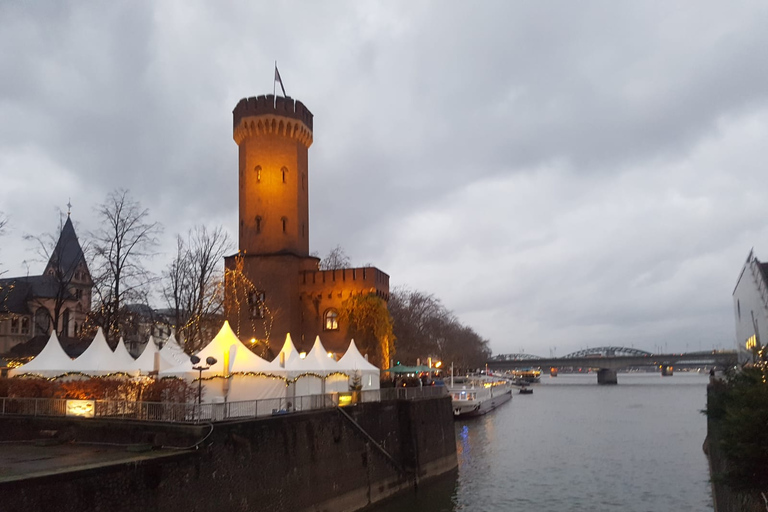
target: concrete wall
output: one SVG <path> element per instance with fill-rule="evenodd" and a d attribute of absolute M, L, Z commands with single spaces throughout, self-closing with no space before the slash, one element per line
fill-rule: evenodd
<path fill-rule="evenodd" d="M 371 437 L 393 457 L 395 462 L 390 461 L 338 410 L 294 414 L 258 420 L 218 424 L 199 450 L 171 452 L 163 456 L 78 471 L 0 483 L 3 510 L 8 512 L 46 510 L 81 512 L 94 510 L 125 511 L 254 511 L 354 511 L 399 492 L 412 489 L 417 482 L 451 472 L 457 467 L 456 449 L 450 398 L 360 404 L 345 409 Z M 42 429 L 66 432 L 67 439 L 79 441 L 108 439 L 112 442 L 136 442 L 137 438 L 181 446 L 193 439 L 201 439 L 209 428 L 93 421 L 0 418 L 0 439 L 32 439 Z"/>

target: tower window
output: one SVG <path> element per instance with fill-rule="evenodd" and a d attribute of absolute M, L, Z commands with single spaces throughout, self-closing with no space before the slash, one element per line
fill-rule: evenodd
<path fill-rule="evenodd" d="M 281 221 L 282 223 L 282 231 L 285 233 L 287 230 L 287 219 L 286 217 L 282 217 Z"/>
<path fill-rule="evenodd" d="M 331 308 L 327 310 L 324 316 L 324 330 L 329 331 L 334 331 L 339 329 L 338 320 L 339 315 L 336 309 Z"/>
<path fill-rule="evenodd" d="M 260 216 L 256 216 L 255 219 L 256 227 L 256 233 L 261 233 L 262 219 Z"/>
<path fill-rule="evenodd" d="M 286 183 L 287 176 L 288 170 L 286 167 L 282 167 L 281 172 L 282 170 L 282 182 L 285 183 Z"/>
<path fill-rule="evenodd" d="M 262 171 L 261 166 L 258 166 L 258 164 L 255 168 L 256 178 L 257 182 L 260 182 L 261 180 L 261 175 Z"/>
<path fill-rule="evenodd" d="M 254 291 L 249 294 L 248 299 L 250 314 L 251 318 L 264 318 L 266 310 L 265 305 L 265 292 L 261 291 Z"/>

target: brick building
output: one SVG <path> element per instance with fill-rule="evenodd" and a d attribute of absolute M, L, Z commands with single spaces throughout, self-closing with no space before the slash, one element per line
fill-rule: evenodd
<path fill-rule="evenodd" d="M 319 259 L 309 255 L 309 178 L 308 151 L 313 139 L 313 114 L 300 102 L 290 98 L 267 95 L 240 100 L 234 110 L 234 139 L 239 147 L 239 253 L 225 258 L 227 280 L 225 306 L 227 319 L 241 339 L 268 344 L 273 354 L 278 352 L 288 332 L 300 350 L 307 350 L 318 334 L 329 351 L 344 352 L 349 342 L 345 327 L 338 317 L 342 303 L 353 295 L 373 293 L 388 301 L 390 276 L 373 266 L 319 271 Z"/>

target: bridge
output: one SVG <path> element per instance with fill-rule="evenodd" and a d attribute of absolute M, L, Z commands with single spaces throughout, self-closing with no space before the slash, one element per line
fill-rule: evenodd
<path fill-rule="evenodd" d="M 723 368 L 737 364 L 737 353 L 733 351 L 707 351 L 683 353 L 656 354 L 632 348 L 612 346 L 592 348 L 578 351 L 559 358 L 545 358 L 528 354 L 503 354 L 494 357 L 486 363 L 489 370 L 500 371 L 531 367 L 552 368 L 596 368 L 598 384 L 617 384 L 617 370 L 629 367 L 651 366 L 660 368 L 662 375 L 672 375 L 674 366 L 695 367 L 703 366 Z"/>

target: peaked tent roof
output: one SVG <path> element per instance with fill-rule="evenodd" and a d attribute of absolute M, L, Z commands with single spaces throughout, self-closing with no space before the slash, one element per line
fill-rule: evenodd
<path fill-rule="evenodd" d="M 209 368 L 209 375 L 216 374 L 225 375 L 231 372 L 265 371 L 269 369 L 269 363 L 254 353 L 242 343 L 232 330 L 229 324 L 226 320 L 219 332 L 209 344 L 196 354 L 201 360 L 201 364 L 205 364 L 206 357 L 214 357 L 218 362 Z M 227 353 L 229 356 L 229 369 L 224 366 Z"/>
<path fill-rule="evenodd" d="M 155 354 L 160 352 L 156 344 L 152 335 L 150 335 L 149 339 L 144 349 L 138 358 L 134 361 L 130 368 L 133 370 L 137 370 L 143 373 L 148 373 L 154 370 Z"/>
<path fill-rule="evenodd" d="M 295 365 L 297 361 L 300 361 L 300 356 L 291 339 L 290 333 L 288 333 L 283 346 L 274 359 L 269 364 L 272 370 L 290 369 Z M 284 354 L 284 360 L 285 364 L 284 367 L 280 365 L 281 354 Z"/>
<path fill-rule="evenodd" d="M 103 372 L 126 372 L 130 371 L 129 364 L 114 353 L 108 345 L 102 330 L 100 326 L 93 340 L 86 350 L 74 362 L 76 370 L 84 373 Z"/>
<path fill-rule="evenodd" d="M 44 371 L 62 372 L 75 371 L 75 366 L 74 362 L 64 351 L 54 330 L 42 351 L 33 359 L 28 363 L 14 370 L 14 375 L 18 375 L 26 373 L 34 373 Z"/>
<path fill-rule="evenodd" d="M 373 365 L 362 356 L 357 348 L 353 339 L 352 339 L 346 353 L 339 359 L 338 364 L 339 367 L 344 369 L 363 370 L 374 370 L 378 372 L 381 370 Z"/>
<path fill-rule="evenodd" d="M 327 352 L 321 342 L 319 336 L 317 336 L 313 347 L 304 359 L 300 359 L 297 367 L 305 371 L 312 371 L 331 372 L 339 370 L 339 364 L 333 359 L 327 356 Z"/>
<path fill-rule="evenodd" d="M 163 366 L 163 362 L 167 363 L 164 367 L 169 368 L 177 366 L 189 361 L 189 357 L 177 341 L 173 333 L 171 333 L 160 351 L 162 360 L 160 365 Z"/>
<path fill-rule="evenodd" d="M 128 351 L 125 345 L 123 337 L 121 336 L 115 348 L 114 355 L 115 359 L 121 364 L 128 368 L 132 367 L 135 361 L 133 357 Z"/>

